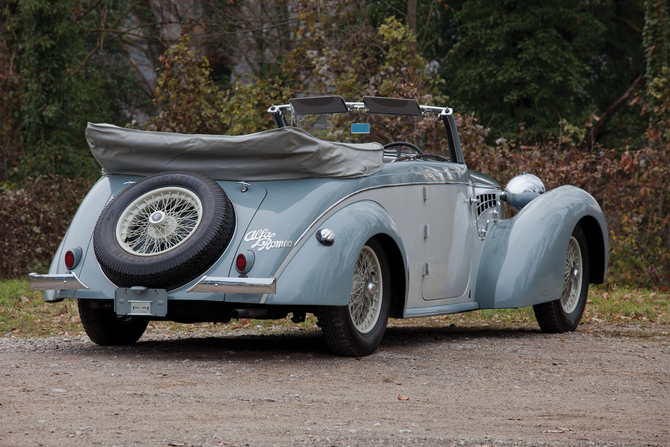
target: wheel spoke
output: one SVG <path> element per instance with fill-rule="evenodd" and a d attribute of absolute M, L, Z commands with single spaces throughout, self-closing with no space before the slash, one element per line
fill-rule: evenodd
<path fill-rule="evenodd" d="M 575 238 L 571 237 L 567 250 L 565 267 L 563 279 L 563 285 L 560 303 L 564 311 L 568 314 L 574 312 L 578 305 L 581 292 L 582 283 L 584 279 L 582 275 L 582 259 L 579 244 Z"/>
<path fill-rule="evenodd" d="M 167 187 L 150 192 L 139 198 L 129 206 L 119 220 L 117 227 L 117 239 L 124 250 L 137 255 L 157 255 L 173 249 L 188 239 L 199 226 L 202 215 L 202 206 L 198 197 L 188 190 L 178 187 Z M 156 224 L 150 223 L 150 216 L 156 212 L 162 212 L 163 220 Z"/>
<path fill-rule="evenodd" d="M 380 311 L 383 291 L 381 289 L 381 268 L 375 252 L 365 245 L 356 262 L 352 285 L 350 301 L 348 308 L 351 320 L 358 331 L 362 333 L 366 333 L 372 330 L 378 320 Z M 368 289 L 369 284 L 372 289 Z"/>

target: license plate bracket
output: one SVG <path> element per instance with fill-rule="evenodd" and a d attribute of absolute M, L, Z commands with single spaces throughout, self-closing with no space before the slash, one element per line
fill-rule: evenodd
<path fill-rule="evenodd" d="M 167 314 L 168 297 L 165 289 L 123 288 L 119 288 L 115 291 L 114 310 L 117 316 L 142 316 L 165 317 Z"/>

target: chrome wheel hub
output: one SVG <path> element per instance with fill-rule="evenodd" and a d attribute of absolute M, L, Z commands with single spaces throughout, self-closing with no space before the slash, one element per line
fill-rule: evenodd
<path fill-rule="evenodd" d="M 366 283 L 365 288 L 366 297 L 369 299 L 374 299 L 375 295 L 376 295 L 377 289 L 376 285 L 371 281 L 370 281 Z"/>
<path fill-rule="evenodd" d="M 161 223 L 165 218 L 165 214 L 164 212 L 159 210 L 151 214 L 149 218 L 149 223 L 152 225 L 157 225 Z"/>

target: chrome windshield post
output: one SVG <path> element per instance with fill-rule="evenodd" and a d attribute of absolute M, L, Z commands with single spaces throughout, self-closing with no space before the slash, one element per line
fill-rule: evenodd
<path fill-rule="evenodd" d="M 289 125 L 288 124 L 284 115 L 282 111 L 282 106 L 273 106 L 268 109 L 268 112 L 272 114 L 274 120 L 276 125 L 277 125 L 277 128 L 287 127 Z"/>
<path fill-rule="evenodd" d="M 452 128 L 453 114 L 451 109 L 445 109 L 450 113 L 445 113 L 445 111 L 439 114 L 439 118 L 444 124 L 447 135 L 447 139 L 448 143 L 451 162 L 458 163 L 464 163 L 458 157 L 454 135 L 454 128 Z"/>

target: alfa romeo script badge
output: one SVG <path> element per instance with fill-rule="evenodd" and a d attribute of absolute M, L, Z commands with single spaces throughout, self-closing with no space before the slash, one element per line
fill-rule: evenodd
<path fill-rule="evenodd" d="M 266 229 L 261 230 L 255 230 L 248 232 L 245 236 L 244 240 L 248 242 L 253 241 L 257 241 L 250 248 L 257 248 L 258 251 L 267 250 L 277 248 L 289 248 L 293 246 L 293 241 L 276 241 L 272 239 L 276 234 Z"/>

